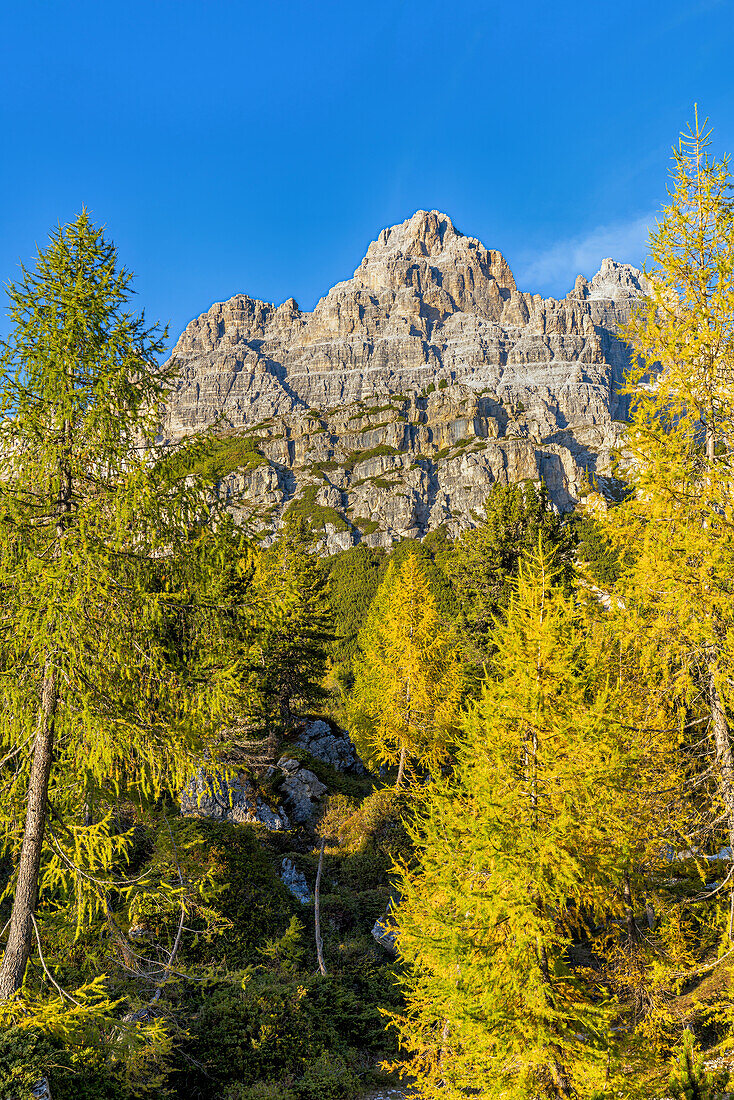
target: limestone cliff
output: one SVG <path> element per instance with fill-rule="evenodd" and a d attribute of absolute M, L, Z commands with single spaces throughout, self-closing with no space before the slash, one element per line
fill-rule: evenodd
<path fill-rule="evenodd" d="M 381 232 L 350 280 L 338 284 L 307 314 L 291 298 L 278 307 L 240 295 L 216 305 L 186 327 L 173 352 L 181 367 L 181 384 L 166 413 L 165 435 L 173 439 L 217 425 L 223 448 L 223 487 L 236 511 L 258 510 L 261 524 L 273 526 L 290 506 L 308 513 L 325 527 L 331 551 L 359 540 L 383 544 L 403 535 L 419 536 L 444 522 L 452 532 L 472 523 L 493 481 L 546 480 L 557 507 L 570 508 L 588 471 L 609 474 L 609 454 L 627 410 L 619 395 L 628 353 L 617 335 L 644 286 L 638 270 L 608 259 L 590 282 L 581 276 L 563 301 L 519 291 L 503 255 L 458 232 L 444 214 L 420 211 L 403 224 Z"/>

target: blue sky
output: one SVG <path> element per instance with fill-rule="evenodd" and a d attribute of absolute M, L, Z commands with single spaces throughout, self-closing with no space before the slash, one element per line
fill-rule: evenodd
<path fill-rule="evenodd" d="M 579 270 L 591 276 L 605 254 L 636 263 L 644 258 L 646 227 L 664 202 L 671 147 L 697 103 L 713 124 L 716 153 L 734 149 L 734 0 L 515 1 L 357 0 L 7 0 L 0 7 L 0 281 L 13 278 L 58 221 L 69 221 L 85 203 L 96 221 L 106 225 L 125 263 L 136 272 L 139 301 L 151 319 L 169 320 L 174 339 L 192 316 L 239 291 L 276 303 L 291 295 L 307 310 L 336 281 L 349 277 L 378 231 L 424 208 L 447 212 L 459 229 L 504 252 L 523 289 L 563 295 Z"/>

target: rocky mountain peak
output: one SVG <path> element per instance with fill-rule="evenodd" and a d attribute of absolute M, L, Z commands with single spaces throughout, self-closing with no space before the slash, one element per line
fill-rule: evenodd
<path fill-rule="evenodd" d="M 369 247 L 365 260 L 383 257 L 388 253 L 398 256 L 419 258 L 427 256 L 437 256 L 456 239 L 463 236 L 455 229 L 449 216 L 435 210 L 431 211 L 418 210 L 413 216 L 400 224 L 383 229 L 376 240 Z"/>
<path fill-rule="evenodd" d="M 375 292 L 410 290 L 426 298 L 426 306 L 444 316 L 456 311 L 474 313 L 495 320 L 501 315 L 501 303 L 509 299 L 517 287 L 511 271 L 501 252 L 488 249 L 478 240 L 458 232 L 449 217 L 441 212 L 420 210 L 403 223 L 383 230 L 369 247 L 363 261 L 353 274 L 355 283 Z"/>
<path fill-rule="evenodd" d="M 590 281 L 581 276 L 563 301 L 519 291 L 503 254 L 460 232 L 443 212 L 419 210 L 404 222 L 381 231 L 351 278 L 337 284 L 307 313 L 291 297 L 277 307 L 241 294 L 214 306 L 189 324 L 173 352 L 181 370 L 181 383 L 168 408 L 163 434 L 172 440 L 218 423 L 237 435 L 250 435 L 250 448 L 223 440 L 223 488 L 237 508 L 257 507 L 266 515 L 262 528 L 271 532 L 289 509 L 298 508 L 327 526 L 330 551 L 363 539 L 379 546 L 444 525 L 454 533 L 473 523 L 494 481 L 544 480 L 558 508 L 572 507 L 588 474 L 605 475 L 628 407 L 621 391 L 630 351 L 618 337 L 646 283 L 632 266 L 608 258 Z"/>
<path fill-rule="evenodd" d="M 645 295 L 647 288 L 647 281 L 642 273 L 638 269 L 627 263 L 622 263 L 611 258 L 606 258 L 602 260 L 600 269 L 589 284 L 589 298 L 594 299 L 610 298 L 614 301 L 627 301 Z"/>

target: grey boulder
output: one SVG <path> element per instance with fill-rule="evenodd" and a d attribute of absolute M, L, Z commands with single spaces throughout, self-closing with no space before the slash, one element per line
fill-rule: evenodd
<path fill-rule="evenodd" d="M 315 720 L 307 723 L 303 731 L 299 734 L 296 743 L 316 759 L 333 767 L 340 772 L 351 772 L 358 775 L 364 775 L 367 771 L 359 758 L 348 734 L 344 731 L 334 732 L 329 724 L 322 720 Z"/>
<path fill-rule="evenodd" d="M 394 917 L 394 910 L 399 900 L 398 896 L 394 895 L 388 902 L 383 916 L 376 921 L 371 930 L 371 934 L 378 944 L 392 956 L 397 956 L 397 948 L 396 944 L 398 932 L 398 926 Z"/>
<path fill-rule="evenodd" d="M 305 876 L 303 872 L 298 871 L 293 862 L 285 856 L 282 862 L 280 877 L 284 884 L 291 893 L 300 903 L 305 905 L 310 903 L 311 899 L 311 893 Z"/>
<path fill-rule="evenodd" d="M 282 809 L 274 809 L 264 801 L 251 781 L 242 775 L 231 773 L 224 768 L 211 771 L 200 769 L 180 795 L 181 812 L 185 816 L 209 817 L 221 821 L 228 821 L 240 824 L 261 825 L 272 831 L 281 831 L 290 827 L 288 817 Z"/>
<path fill-rule="evenodd" d="M 291 820 L 297 824 L 306 824 L 311 821 L 322 797 L 327 793 L 327 787 L 308 769 L 291 757 L 283 756 L 278 762 L 277 767 L 284 771 L 285 777 L 280 789 L 288 810 Z"/>

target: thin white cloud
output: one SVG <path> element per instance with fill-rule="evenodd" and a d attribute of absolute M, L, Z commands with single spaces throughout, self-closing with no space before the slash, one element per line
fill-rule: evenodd
<path fill-rule="evenodd" d="M 649 231 L 656 217 L 650 213 L 630 221 L 599 226 L 587 234 L 559 241 L 547 249 L 537 253 L 528 253 L 518 262 L 515 274 L 519 289 L 558 296 L 565 295 L 573 286 L 576 277 L 580 272 L 590 279 L 599 269 L 603 258 L 608 257 L 640 266 L 646 254 Z"/>

